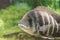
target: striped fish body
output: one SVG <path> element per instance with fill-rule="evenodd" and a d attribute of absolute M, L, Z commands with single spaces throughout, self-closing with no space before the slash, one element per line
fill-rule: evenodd
<path fill-rule="evenodd" d="M 54 15 L 54 12 L 47 8 L 42 6 L 43 7 L 38 7 L 26 13 L 20 21 L 19 24 L 18 24 L 21 29 L 27 33 L 33 36 L 45 38 L 53 37 L 54 38 L 55 37 L 60 37 L 60 35 L 57 34 L 60 34 L 59 31 L 60 31 L 59 27 L 60 29 L 59 25 L 60 27 L 59 23 L 60 23 L 59 19 L 60 20 L 59 16 L 60 18 L 60 16 L 55 13 Z M 51 39 L 52 39 L 52 38 L 51 38 Z"/>

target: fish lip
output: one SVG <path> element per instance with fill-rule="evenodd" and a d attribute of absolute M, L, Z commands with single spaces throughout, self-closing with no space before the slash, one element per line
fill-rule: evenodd
<path fill-rule="evenodd" d="M 26 27 L 26 26 L 22 24 L 18 24 L 19 27 Z"/>
<path fill-rule="evenodd" d="M 25 26 L 27 25 L 22 24 L 18 24 L 18 26 L 24 28 L 29 29 L 30 27 Z"/>

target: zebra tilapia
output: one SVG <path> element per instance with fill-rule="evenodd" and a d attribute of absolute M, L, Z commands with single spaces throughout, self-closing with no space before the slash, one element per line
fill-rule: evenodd
<path fill-rule="evenodd" d="M 60 29 L 60 23 L 59 25 L 60 21 L 60 15 L 57 14 L 50 9 L 46 7 L 42 6 L 40 6 L 26 13 L 20 21 L 18 25 L 22 30 L 31 35 L 37 37 L 46 38 L 50 39 L 54 39 L 56 37 L 60 37 L 60 31 L 59 33 Z"/>

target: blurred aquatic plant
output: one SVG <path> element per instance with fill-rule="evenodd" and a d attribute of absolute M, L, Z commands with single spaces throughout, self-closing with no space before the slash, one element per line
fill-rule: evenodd
<path fill-rule="evenodd" d="M 0 19 L 0 30 L 4 30 L 4 24 L 3 20 Z"/>
<path fill-rule="evenodd" d="M 5 28 L 10 28 L 15 26 L 18 25 L 19 20 L 20 20 L 25 13 L 31 9 L 31 7 L 26 3 L 17 3 L 19 2 L 15 3 L 15 4 L 10 6 L 5 9 L 1 9 L 0 13 L 1 13 L 0 19 L 1 17 L 2 19 L 5 23 Z"/>

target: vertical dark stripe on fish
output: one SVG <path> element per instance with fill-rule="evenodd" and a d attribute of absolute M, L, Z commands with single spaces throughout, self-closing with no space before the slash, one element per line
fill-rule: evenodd
<path fill-rule="evenodd" d="M 32 26 L 32 19 L 28 14 L 28 21 L 31 28 Z"/>
<path fill-rule="evenodd" d="M 36 16 L 34 12 L 35 11 L 33 11 L 29 12 L 30 19 L 31 17 L 32 19 L 32 27 L 35 27 L 34 28 L 34 32 L 37 32 L 37 25 L 36 20 L 37 22 L 36 17 Z M 35 26 L 33 26 L 33 25 L 34 25 Z"/>
<path fill-rule="evenodd" d="M 48 25 L 48 21 L 46 17 L 44 17 L 45 23 L 45 25 Z"/>
<path fill-rule="evenodd" d="M 40 26 L 44 26 L 43 25 L 42 15 L 39 14 L 41 13 L 38 13 L 39 23 Z"/>

